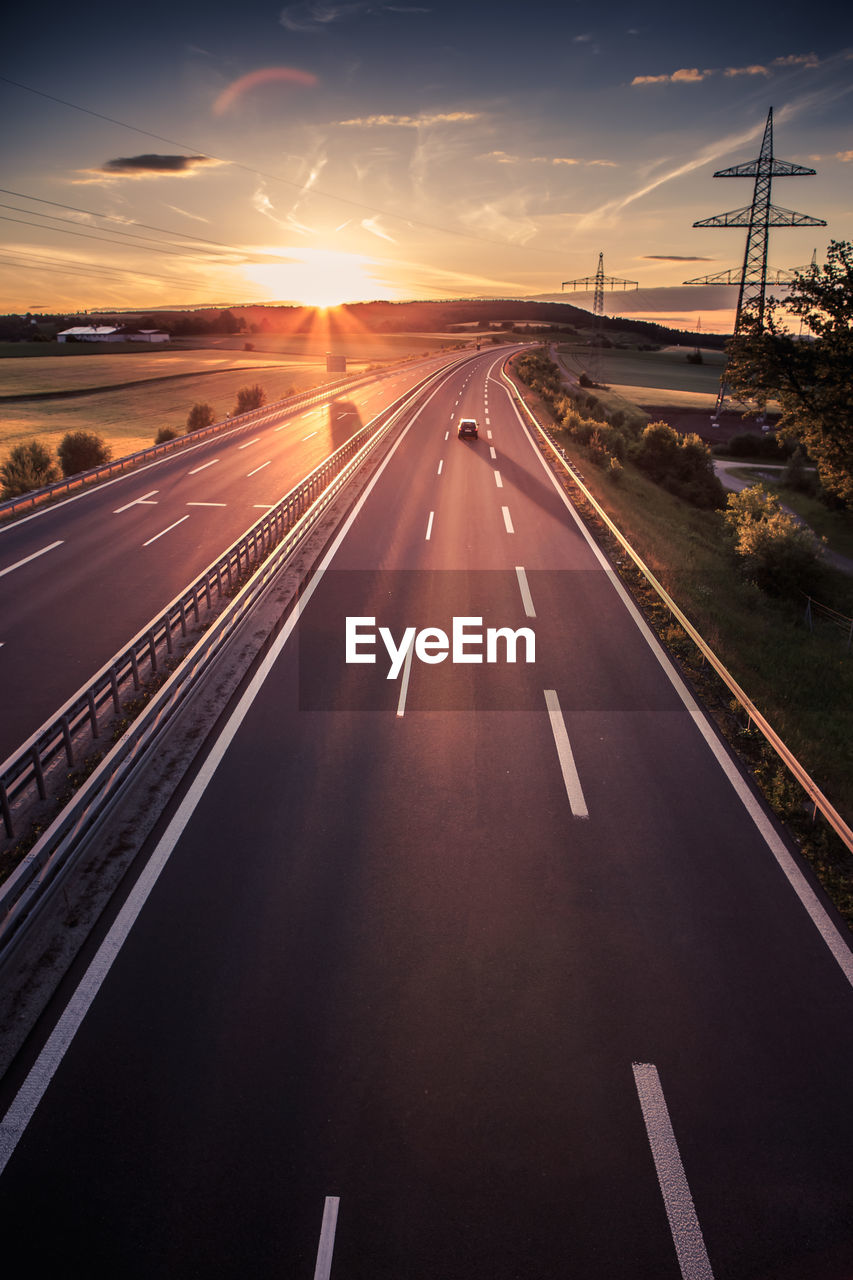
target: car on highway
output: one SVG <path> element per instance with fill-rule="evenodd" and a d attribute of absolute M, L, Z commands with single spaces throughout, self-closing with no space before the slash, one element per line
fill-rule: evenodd
<path fill-rule="evenodd" d="M 478 439 L 478 423 L 476 419 L 468 418 L 464 418 L 459 420 L 457 434 L 459 438 L 469 438 Z"/>

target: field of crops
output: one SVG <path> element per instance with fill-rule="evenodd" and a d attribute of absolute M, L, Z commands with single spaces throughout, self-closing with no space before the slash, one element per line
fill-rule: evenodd
<path fill-rule="evenodd" d="M 642 406 L 685 408 L 713 408 L 725 359 L 723 351 L 702 350 L 703 365 L 690 364 L 685 358 L 692 348 L 668 347 L 655 351 L 606 349 L 602 350 L 601 381 L 626 399 Z M 560 351 L 567 366 L 582 370 L 588 357 L 588 348 L 560 345 Z"/>

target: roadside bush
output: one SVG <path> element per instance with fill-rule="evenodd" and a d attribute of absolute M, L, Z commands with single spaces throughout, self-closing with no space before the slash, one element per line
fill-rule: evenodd
<path fill-rule="evenodd" d="M 724 517 L 733 541 L 733 547 L 745 576 L 766 592 L 777 595 L 808 591 L 812 586 L 817 575 L 821 547 L 811 532 L 792 516 L 782 510 L 779 497 L 757 484 L 738 493 L 729 495 Z"/>
<path fill-rule="evenodd" d="M 819 486 L 816 474 L 806 469 L 807 457 L 802 447 L 798 446 L 790 457 L 781 477 L 782 485 L 794 491 L 813 495 L 817 493 Z"/>
<path fill-rule="evenodd" d="M 164 426 L 159 429 L 154 440 L 155 445 L 167 442 L 176 438 L 180 435 L 180 432 L 168 426 Z"/>
<path fill-rule="evenodd" d="M 58 455 L 63 475 L 68 477 L 98 466 L 108 461 L 112 455 L 112 448 L 96 433 L 80 430 L 67 433 L 62 439 L 58 447 Z"/>
<path fill-rule="evenodd" d="M 696 435 L 682 436 L 665 422 L 650 423 L 644 430 L 633 456 L 636 465 L 664 488 L 698 507 L 709 508 L 723 507 L 724 491 L 714 471 L 710 448 Z"/>
<path fill-rule="evenodd" d="M 238 389 L 237 398 L 234 414 L 239 415 L 261 407 L 266 402 L 266 393 L 263 387 L 257 384 Z"/>
<path fill-rule="evenodd" d="M 715 446 L 715 453 L 760 460 L 771 459 L 776 462 L 781 462 L 793 453 L 795 446 L 774 433 L 757 434 L 751 433 L 742 433 L 733 437 L 728 443 Z"/>
<path fill-rule="evenodd" d="M 32 441 L 14 446 L 7 459 L 0 467 L 0 496 L 4 499 L 12 498 L 45 486 L 60 478 L 59 468 L 48 450 L 39 441 Z"/>
<path fill-rule="evenodd" d="M 187 432 L 191 432 L 203 429 L 215 422 L 215 411 L 212 405 L 206 402 L 198 402 L 193 405 L 188 415 L 186 424 Z"/>

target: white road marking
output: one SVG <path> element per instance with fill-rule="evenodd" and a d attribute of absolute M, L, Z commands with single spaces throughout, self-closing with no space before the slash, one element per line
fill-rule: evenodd
<path fill-rule="evenodd" d="M 495 481 L 498 488 L 502 488 L 503 484 L 501 476 L 499 471 L 495 469 L 494 473 Z"/>
<path fill-rule="evenodd" d="M 491 440 L 493 438 L 492 431 L 488 430 L 486 434 L 487 434 L 487 438 Z"/>
<path fill-rule="evenodd" d="M 315 1267 L 314 1280 L 329 1280 L 333 1254 L 337 1219 L 339 1208 L 339 1197 L 326 1196 L 319 1243 Z"/>
<path fill-rule="evenodd" d="M 237 447 L 242 450 L 260 441 L 260 437 L 257 437 Z"/>
<path fill-rule="evenodd" d="M 185 515 L 162 531 L 141 545 L 145 547 L 151 544 L 189 518 L 189 515 Z"/>
<path fill-rule="evenodd" d="M 497 458 L 496 452 L 493 446 L 489 447 L 490 456 L 492 460 L 496 460 Z"/>
<path fill-rule="evenodd" d="M 188 475 L 195 475 L 213 465 L 219 461 L 217 457 L 189 471 Z"/>
<path fill-rule="evenodd" d="M 486 425 L 490 425 L 490 418 L 487 414 L 485 418 Z"/>
<path fill-rule="evenodd" d="M 437 475 L 441 476 L 443 468 L 443 459 L 439 461 L 437 472 Z"/>
<path fill-rule="evenodd" d="M 404 716 L 407 693 L 409 682 L 414 650 L 414 638 L 408 648 L 401 677 L 401 685 L 396 714 L 398 718 Z"/>
<path fill-rule="evenodd" d="M 632 1067 L 639 1099 L 683 1280 L 713 1280 L 713 1274 L 661 1086 L 658 1071 L 654 1064 L 634 1063 Z"/>
<path fill-rule="evenodd" d="M 269 460 L 262 464 L 249 473 L 246 478 L 250 478 L 271 464 L 271 460 Z"/>
<path fill-rule="evenodd" d="M 271 503 L 269 504 L 253 504 L 253 509 L 269 510 L 277 504 Z"/>
<path fill-rule="evenodd" d="M 515 532 L 508 507 L 506 506 L 502 506 L 502 512 L 506 531 L 511 534 Z"/>
<path fill-rule="evenodd" d="M 434 515 L 434 511 L 430 511 L 428 522 L 425 538 L 425 540 L 430 540 L 433 525 Z"/>
<path fill-rule="evenodd" d="M 143 504 L 148 505 L 157 505 L 157 502 L 150 502 L 151 496 L 159 491 L 153 490 L 139 498 L 119 508 L 114 510 L 113 514 L 119 514 L 129 509 L 134 506 Z"/>
<path fill-rule="evenodd" d="M 516 573 L 520 591 L 525 610 L 526 616 L 535 618 L 536 614 L 525 571 L 524 566 L 516 566 Z"/>
<path fill-rule="evenodd" d="M 309 440 L 318 434 L 318 431 L 314 431 L 307 436 L 302 438 L 302 442 Z"/>
<path fill-rule="evenodd" d="M 186 505 L 194 507 L 209 507 L 224 508 L 227 504 L 223 502 L 203 502 L 199 501 L 197 502 L 187 502 Z"/>
<path fill-rule="evenodd" d="M 449 432 L 448 430 L 445 434 L 445 440 L 446 442 L 449 438 Z"/>
<path fill-rule="evenodd" d="M 53 543 L 48 545 L 6 568 L 0 571 L 0 577 L 4 576 L 34 560 L 53 549 L 63 544 L 64 540 L 58 540 Z"/>
<path fill-rule="evenodd" d="M 573 815 L 579 818 L 588 818 L 589 814 L 581 786 L 560 704 L 555 690 L 544 690 L 545 699 L 565 786 Z"/>

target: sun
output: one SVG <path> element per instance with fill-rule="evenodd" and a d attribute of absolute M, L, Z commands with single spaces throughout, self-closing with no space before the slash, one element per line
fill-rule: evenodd
<path fill-rule="evenodd" d="M 377 264 L 367 256 L 321 249 L 289 248 L 270 252 L 286 253 L 289 261 L 285 263 L 263 263 L 246 265 L 243 269 L 250 280 L 264 289 L 270 301 L 286 301 L 319 308 L 327 308 L 351 302 L 382 299 L 391 300 L 396 292 L 377 278 Z"/>

